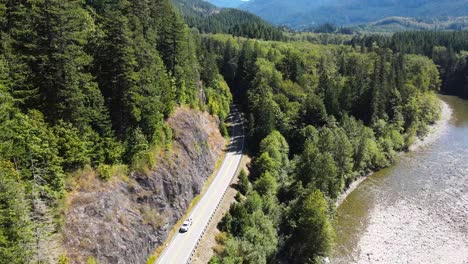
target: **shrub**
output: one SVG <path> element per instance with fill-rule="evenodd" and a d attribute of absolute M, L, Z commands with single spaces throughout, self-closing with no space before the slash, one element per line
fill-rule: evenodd
<path fill-rule="evenodd" d="M 241 196 L 240 192 L 237 192 L 235 196 L 235 200 L 238 202 L 241 202 L 242 200 L 242 194 Z"/>
<path fill-rule="evenodd" d="M 228 237 L 228 233 L 224 232 L 221 232 L 217 234 L 216 233 L 215 238 L 216 242 L 220 244 L 224 244 L 226 240 L 230 237 Z"/>
<path fill-rule="evenodd" d="M 156 255 L 151 255 L 148 259 L 146 263 L 149 264 L 151 264 L 156 263 L 157 257 Z"/>
<path fill-rule="evenodd" d="M 150 225 L 154 228 L 160 228 L 165 222 L 165 218 L 164 216 L 159 214 L 155 209 L 145 205 L 140 210 L 142 215 L 143 221 L 146 224 Z"/>
<path fill-rule="evenodd" d="M 246 172 L 243 168 L 240 172 L 239 176 L 238 189 L 241 194 L 246 195 L 248 192 L 250 188 L 250 183 Z"/>
<path fill-rule="evenodd" d="M 98 264 L 98 261 L 93 257 L 88 257 L 87 262 L 86 260 L 86 264 Z"/>
<path fill-rule="evenodd" d="M 70 260 L 66 254 L 62 254 L 59 259 L 58 264 L 69 264 L 70 262 Z"/>
<path fill-rule="evenodd" d="M 104 164 L 100 164 L 97 169 L 100 177 L 104 180 L 110 180 L 112 177 L 112 167 L 110 165 Z"/>
<path fill-rule="evenodd" d="M 215 256 L 214 256 L 210 259 L 209 264 L 219 264 L 220 262 L 219 257 Z M 217 249 L 214 248 L 215 252 L 217 252 Z"/>
<path fill-rule="evenodd" d="M 132 165 L 133 169 L 141 173 L 147 174 L 155 167 L 156 163 L 156 154 L 157 150 L 155 149 L 153 150 L 149 150 L 143 151 L 136 153 L 133 157 Z"/>
<path fill-rule="evenodd" d="M 221 133 L 222 136 L 225 137 L 229 137 L 229 133 L 226 125 L 224 121 L 222 120 L 221 120 L 219 125 L 219 129 Z"/>

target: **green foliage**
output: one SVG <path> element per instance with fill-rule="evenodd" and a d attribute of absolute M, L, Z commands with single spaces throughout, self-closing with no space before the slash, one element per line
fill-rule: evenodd
<path fill-rule="evenodd" d="M 337 166 L 330 153 L 321 153 L 318 147 L 310 141 L 307 141 L 303 154 L 302 153 L 297 169 L 297 173 L 298 179 L 302 181 L 302 184 L 314 186 L 333 198 L 336 198 L 341 189 L 342 180 L 339 176 Z"/>
<path fill-rule="evenodd" d="M 211 114 L 219 116 L 221 120 L 224 120 L 228 115 L 230 111 L 230 106 L 232 102 L 232 96 L 230 92 L 229 88 L 227 84 L 219 74 L 213 80 L 212 78 L 211 86 L 208 86 L 206 90 L 207 104 L 209 111 Z"/>
<path fill-rule="evenodd" d="M 435 93 L 442 86 L 443 90 L 466 96 L 468 62 L 465 33 L 403 33 L 390 37 L 365 37 L 352 39 L 351 46 L 326 46 L 297 41 L 285 42 L 268 42 L 223 35 L 199 35 L 184 23 L 183 18 L 202 32 L 229 32 L 234 35 L 276 40 L 283 40 L 283 34 L 257 17 L 235 10 L 216 10 L 206 3 L 181 1 L 182 16 L 173 8 L 170 0 L 141 1 L 21 0 L 0 2 L 0 11 L 0 141 L 0 257 L 11 264 L 30 261 L 31 217 L 38 219 L 41 229 L 40 248 L 45 250 L 57 226 L 49 211 L 56 211 L 58 201 L 64 197 L 66 175 L 85 166 L 94 167 L 104 181 L 118 174 L 125 178 L 127 163 L 140 174 L 154 169 L 160 151 L 171 147 L 172 132 L 165 121 L 177 105 L 185 105 L 208 111 L 219 118 L 222 134 L 227 135 L 225 120 L 233 100 L 239 103 L 249 120 L 247 132 L 253 160 L 250 177 L 241 171 L 239 190 L 246 198 L 238 199 L 220 225 L 220 229 L 229 233 L 218 258 L 218 263 L 271 263 L 280 258 L 298 262 L 309 262 L 328 253 L 331 237 L 326 200 L 333 201 L 354 176 L 390 165 L 396 153 L 427 132 L 427 126 L 437 120 L 440 110 Z M 146 222 L 157 227 L 160 221 L 153 212 L 146 212 Z M 401 54 L 410 51 L 431 57 L 441 66 L 440 78 L 436 65 L 427 57 Z M 329 40 L 325 37 L 315 36 L 321 42 Z M 425 43 L 422 48 L 413 43 Z M 34 198 L 36 207 L 30 208 Z"/>
<path fill-rule="evenodd" d="M 153 254 L 153 255 L 150 256 L 146 262 L 147 264 L 151 264 L 156 262 L 157 260 L 157 256 Z"/>
<path fill-rule="evenodd" d="M 157 149 L 148 149 L 150 150 L 141 151 L 137 153 L 133 156 L 132 163 L 132 168 L 138 172 L 145 174 L 147 174 L 155 167 L 156 163 L 156 153 Z"/>
<path fill-rule="evenodd" d="M 100 177 L 104 180 L 109 180 L 111 179 L 113 175 L 112 174 L 112 170 L 110 165 L 104 164 L 102 164 L 98 166 L 97 170 L 99 174 Z"/>
<path fill-rule="evenodd" d="M 404 32 L 397 33 L 391 36 L 375 35 L 362 36 L 353 38 L 350 43 L 357 46 L 360 45 L 370 49 L 375 45 L 390 48 L 396 52 L 400 52 L 406 54 L 417 54 L 426 56 L 432 58 L 435 64 L 439 67 L 442 85 L 441 91 L 446 94 L 450 94 L 468 98 L 468 88 L 466 74 L 468 68 L 467 57 L 463 51 L 468 50 L 468 31 L 459 31 L 448 32 L 440 31 L 426 31 Z M 409 76 L 413 81 L 414 86 L 427 84 L 431 80 L 436 81 L 436 71 L 427 58 L 411 55 L 412 63 L 413 67 L 407 67 L 413 71 L 426 72 L 425 76 Z M 418 63 L 422 68 L 417 68 Z"/>
<path fill-rule="evenodd" d="M 87 264 L 98 264 L 98 261 L 93 257 L 88 257 L 86 263 Z"/>
<path fill-rule="evenodd" d="M 90 37 L 95 31 L 95 25 L 91 16 L 82 6 L 80 1 L 74 0 L 65 2 L 54 0 L 50 1 L 34 1 L 26 12 L 30 19 L 30 36 L 30 40 L 24 44 L 31 48 L 23 55 L 28 57 L 24 58 L 31 70 L 30 85 L 35 85 L 38 92 L 36 105 L 31 107 L 40 109 L 48 120 L 53 123 L 60 119 L 72 123 L 80 128 L 89 125 L 96 127 L 102 134 L 108 129 L 106 119 L 103 98 L 91 74 L 87 70 L 93 58 L 84 51 Z M 21 87 L 13 87 L 14 91 L 20 93 Z M 34 99 L 25 99 L 30 102 Z"/>
<path fill-rule="evenodd" d="M 242 196 L 240 192 L 237 192 L 234 198 L 237 202 L 241 202 L 242 200 Z"/>
<path fill-rule="evenodd" d="M 4 161 L 0 161 L 0 259 L 5 263 L 25 263 L 31 259 L 32 252 L 28 247 L 33 243 L 33 226 L 29 214 L 30 206 L 27 200 L 23 184 L 17 172 L 15 171 L 12 163 Z"/>
<path fill-rule="evenodd" d="M 322 193 L 316 189 L 305 192 L 304 196 L 298 199 L 293 206 L 289 224 L 291 227 L 291 236 L 287 246 L 288 255 L 292 262 L 297 263 L 316 263 L 317 257 L 322 256 L 326 256 L 330 253 L 333 236 L 332 228 L 328 216 L 328 212 L 327 203 Z"/>
<path fill-rule="evenodd" d="M 148 173 L 155 165 L 161 151 L 171 148 L 172 132 L 166 121 L 176 106 L 183 104 L 209 111 L 221 120 L 221 128 L 227 136 L 224 120 L 229 114 L 232 101 L 230 90 L 217 68 L 217 62 L 213 51 L 206 51 L 209 65 L 199 55 L 202 51 L 199 36 L 190 31 L 169 0 L 144 1 L 18 0 L 0 2 L 0 36 L 2 43 L 0 50 L 0 159 L 2 198 L 0 224 L 0 262 L 23 263 L 36 260 L 31 256 L 36 249 L 46 256 L 51 248 L 49 244 L 54 238 L 62 210 L 59 205 L 65 194 L 65 179 L 84 167 L 94 168 L 103 180 L 109 180 L 114 176 L 127 181 L 127 164 L 140 173 Z M 27 223 L 29 215 L 35 219 L 38 248 L 29 245 L 30 227 Z M 24 235 L 14 234 L 13 227 Z M 80 179 L 69 179 L 78 183 Z M 210 67 L 202 70 L 201 65 Z"/>
<path fill-rule="evenodd" d="M 68 264 L 70 263 L 70 259 L 69 258 L 66 254 L 62 254 L 59 259 L 58 264 Z"/>
<path fill-rule="evenodd" d="M 260 144 L 259 153 L 267 153 L 275 162 L 279 164 L 280 167 L 285 168 L 289 167 L 289 157 L 288 159 L 289 151 L 289 146 L 285 138 L 277 131 L 273 131 L 273 132 L 262 140 Z"/>
<path fill-rule="evenodd" d="M 261 154 L 258 158 L 254 160 L 254 171 L 253 169 L 254 176 L 259 176 L 267 172 L 271 173 L 272 171 L 276 176 L 276 172 L 280 169 L 280 164 L 276 162 L 271 158 L 267 152 Z"/>
<path fill-rule="evenodd" d="M 215 255 L 215 256 L 212 257 L 208 263 L 211 264 L 220 264 L 220 262 L 219 257 Z"/>
<path fill-rule="evenodd" d="M 276 192 L 278 187 L 278 184 L 275 178 L 274 178 L 268 171 L 263 174 L 255 181 L 254 188 L 260 195 L 275 195 Z"/>
<path fill-rule="evenodd" d="M 416 87 L 420 91 L 426 91 L 430 90 L 434 91 L 438 91 L 440 87 L 441 82 L 439 78 L 438 70 L 435 64 L 428 58 L 422 56 L 412 55 L 408 55 L 406 59 L 406 71 L 405 75 L 408 76 L 407 85 L 412 85 Z"/>
<path fill-rule="evenodd" d="M 53 132 L 57 138 L 57 142 L 59 150 L 59 154 L 63 159 L 62 167 L 67 171 L 72 171 L 90 164 L 91 160 L 90 156 L 88 152 L 90 143 L 84 140 L 80 137 L 80 133 L 78 129 L 74 127 L 71 123 L 66 123 L 60 120 L 53 128 Z"/>
<path fill-rule="evenodd" d="M 267 260 L 271 258 L 275 251 L 278 243 L 276 235 L 276 231 L 271 221 L 261 211 L 257 211 L 248 216 L 249 222 L 240 237 L 230 238 L 225 243 L 225 248 L 221 256 L 220 263 L 267 263 Z"/>
<path fill-rule="evenodd" d="M 249 192 L 250 188 L 250 184 L 247 173 L 246 173 L 244 169 L 243 168 L 240 172 L 239 176 L 238 189 L 241 194 L 245 195 Z"/>
<path fill-rule="evenodd" d="M 0 146 L 0 157 L 5 160 L 10 160 L 14 162 L 16 168 L 19 172 L 21 179 L 25 181 L 32 181 L 36 175 L 42 178 L 40 186 L 42 192 L 49 198 L 54 199 L 62 197 L 64 190 L 64 174 L 61 166 L 63 159 L 59 156 L 56 136 L 44 121 L 41 113 L 36 111 L 32 111 L 27 115 L 22 114 L 13 110 L 12 114 L 4 122 L 0 123 L 0 127 L 3 132 L 0 136 L 1 145 Z"/>
<path fill-rule="evenodd" d="M 173 2 L 180 10 L 189 26 L 196 28 L 202 33 L 228 33 L 237 36 L 260 39 L 271 40 L 282 40 L 285 39 L 281 30 L 273 26 L 259 17 L 244 11 L 236 9 L 224 8 L 220 9 L 204 1 L 198 0 L 177 0 Z"/>
<path fill-rule="evenodd" d="M 328 206 L 333 203 L 340 193 L 359 175 L 388 166 L 394 161 L 397 152 L 405 150 L 414 138 L 424 134 L 427 126 L 437 120 L 440 110 L 434 92 L 439 90 L 441 83 L 436 66 L 429 59 L 415 55 L 403 55 L 384 48 L 360 49 L 349 46 L 324 46 L 301 42 L 263 42 L 232 38 L 222 35 L 204 36 L 202 42 L 207 50 L 217 51 L 220 72 L 230 84 L 234 97 L 247 112 L 249 119 L 248 133 L 250 150 L 254 154 L 249 177 L 242 177 L 242 189 L 247 198 L 233 205 L 220 226 L 222 230 L 231 234 L 232 238 L 223 243 L 224 249 L 215 260 L 219 263 L 263 263 L 280 259 L 295 263 L 315 263 L 329 253 L 333 237 Z M 250 240 L 247 235 L 254 221 L 254 214 L 265 214 L 276 228 L 275 241 L 285 241 L 269 255 L 259 254 L 256 249 L 262 243 L 256 239 Z M 249 179 L 254 188 L 246 192 Z"/>
<path fill-rule="evenodd" d="M 220 120 L 219 125 L 219 129 L 221 133 L 222 136 L 227 137 L 229 136 L 229 134 L 226 124 L 223 120 Z"/>
<path fill-rule="evenodd" d="M 440 114 L 440 106 L 437 99 L 434 94 L 418 94 L 411 98 L 405 108 L 404 114 L 407 120 L 406 126 L 409 127 L 413 127 L 413 128 L 418 136 L 425 135 L 427 131 L 426 129 L 428 124 L 432 124 L 439 118 Z"/>
<path fill-rule="evenodd" d="M 324 124 L 327 117 L 327 113 L 326 108 L 323 102 L 317 95 L 313 94 L 312 94 L 307 97 L 305 102 L 304 103 L 301 108 L 301 116 L 304 123 L 307 124 L 312 125 L 319 126 Z"/>
<path fill-rule="evenodd" d="M 245 204 L 246 210 L 250 213 L 252 213 L 256 211 L 260 211 L 263 207 L 263 202 L 262 198 L 259 194 L 258 192 L 254 191 L 248 196 L 246 202 L 245 200 Z"/>
<path fill-rule="evenodd" d="M 254 119 L 250 121 L 257 125 L 250 133 L 252 136 L 253 142 L 251 143 L 257 142 L 268 135 L 275 130 L 276 126 L 276 117 L 280 111 L 279 107 L 275 101 L 273 100 L 273 96 L 271 91 L 267 84 L 263 83 L 254 90 L 249 91 L 249 95 L 250 106 L 253 118 Z"/>

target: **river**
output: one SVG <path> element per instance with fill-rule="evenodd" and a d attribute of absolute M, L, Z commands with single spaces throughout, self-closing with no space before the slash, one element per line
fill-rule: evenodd
<path fill-rule="evenodd" d="M 439 96 L 453 111 L 449 121 L 444 126 L 439 135 L 431 142 L 413 151 L 400 156 L 394 166 L 375 173 L 360 184 L 344 201 L 337 209 L 334 224 L 336 236 L 332 263 L 445 263 L 468 264 L 468 101 L 449 96 Z"/>

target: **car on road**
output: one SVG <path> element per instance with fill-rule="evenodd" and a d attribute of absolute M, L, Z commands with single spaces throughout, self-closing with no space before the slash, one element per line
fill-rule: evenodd
<path fill-rule="evenodd" d="M 190 218 L 185 221 L 184 222 L 180 228 L 179 231 L 180 233 L 184 233 L 187 232 L 192 224 L 192 219 Z"/>

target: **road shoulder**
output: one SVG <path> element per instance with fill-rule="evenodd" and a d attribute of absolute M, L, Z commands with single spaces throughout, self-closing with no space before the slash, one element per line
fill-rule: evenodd
<path fill-rule="evenodd" d="M 207 228 L 205 233 L 202 238 L 196 250 L 193 258 L 191 264 L 204 264 L 208 263 L 211 258 L 214 254 L 213 248 L 218 244 L 215 239 L 216 235 L 220 233 L 217 227 L 218 224 L 229 210 L 230 206 L 235 200 L 235 195 L 237 194 L 237 190 L 234 187 L 238 180 L 238 176 L 241 169 L 248 171 L 247 166 L 250 162 L 250 158 L 248 156 L 244 155 L 241 161 L 239 168 L 231 182 L 230 186 L 227 190 L 225 195 L 220 204 L 218 209 L 215 213 Z"/>

